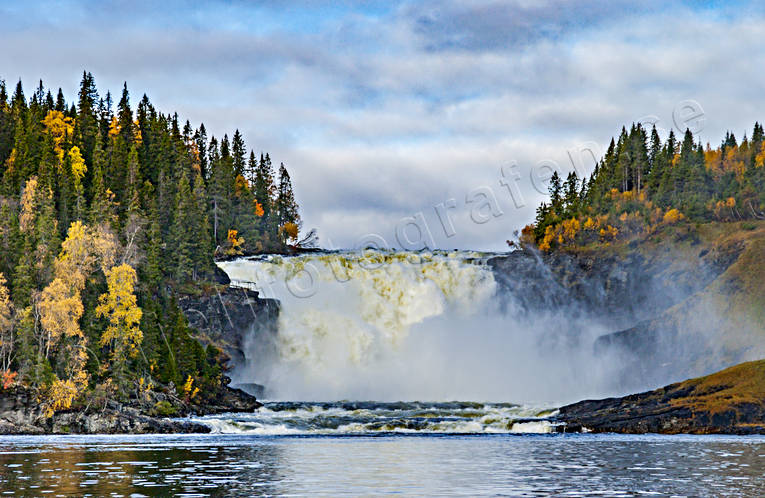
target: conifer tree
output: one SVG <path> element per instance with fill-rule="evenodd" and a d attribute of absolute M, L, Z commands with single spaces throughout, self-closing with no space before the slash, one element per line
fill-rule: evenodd
<path fill-rule="evenodd" d="M 193 274 L 192 260 L 194 247 L 193 234 L 193 230 L 189 230 L 193 226 L 193 199 L 191 189 L 187 175 L 182 175 L 179 185 L 176 200 L 175 219 L 172 232 L 172 249 L 175 269 L 174 276 L 179 282 L 186 282 L 190 280 Z"/>
<path fill-rule="evenodd" d="M 92 164 L 93 156 L 98 129 L 96 111 L 96 107 L 98 100 L 98 96 L 94 79 L 91 73 L 83 72 L 83 77 L 80 84 L 77 116 L 78 128 L 82 146 L 82 153 L 85 160 L 86 164 Z M 62 95 L 61 103 L 64 104 Z"/>
<path fill-rule="evenodd" d="M 232 154 L 234 175 L 245 177 L 246 159 L 246 149 L 244 141 L 238 129 L 237 129 L 233 135 L 232 144 Z"/>
<path fill-rule="evenodd" d="M 280 227 L 282 227 L 287 223 L 291 223 L 300 226 L 300 217 L 298 211 L 298 206 L 295 200 L 290 177 L 286 168 L 282 162 L 279 171 L 279 185 L 276 203 L 277 218 Z"/>

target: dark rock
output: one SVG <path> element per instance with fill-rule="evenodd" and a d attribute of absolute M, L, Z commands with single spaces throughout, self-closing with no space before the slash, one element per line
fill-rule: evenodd
<path fill-rule="evenodd" d="M 32 391 L 18 387 L 0 393 L 0 435 L 17 434 L 122 434 L 169 433 L 209 433 L 210 428 L 202 424 L 182 420 L 147 416 L 134 407 L 125 406 L 115 402 L 109 402 L 102 408 L 90 408 L 58 412 L 46 418 L 43 408 Z"/>
<path fill-rule="evenodd" d="M 203 415 L 231 412 L 252 412 L 263 406 L 254 395 L 237 388 L 228 386 L 230 379 L 224 376 L 223 385 L 212 399 L 208 399 L 202 404 L 190 406 L 190 411 L 196 414 Z"/>
<path fill-rule="evenodd" d="M 614 331 L 599 338 L 593 345 L 595 356 L 612 358 L 620 367 L 620 373 L 613 377 L 613 387 L 621 392 L 639 390 L 714 371 L 732 364 L 759 356 L 749 352 L 751 341 L 742 340 L 738 350 L 724 350 L 714 325 L 695 317 L 702 313 L 690 313 L 678 318 L 670 311 L 691 302 L 712 285 L 719 284 L 729 268 L 736 263 L 746 246 L 739 241 L 711 240 L 703 249 L 678 246 L 672 241 L 643 240 L 639 243 L 581 249 L 575 252 L 555 251 L 547 254 L 525 249 L 489 259 L 488 264 L 492 269 L 505 307 L 513 318 L 536 320 L 548 314 L 575 324 L 603 327 Z M 730 282 L 719 293 L 725 295 L 735 295 Z M 566 340 L 574 342 L 579 338 L 573 326 Z"/>
<path fill-rule="evenodd" d="M 262 398 L 265 394 L 265 386 L 255 383 L 240 383 L 231 386 L 232 388 L 236 388 L 241 390 L 257 398 Z"/>
<path fill-rule="evenodd" d="M 223 285 L 230 285 L 230 279 L 226 273 L 221 269 L 217 266 L 215 266 L 214 274 L 214 278 L 217 283 Z"/>
<path fill-rule="evenodd" d="M 189 325 L 200 333 L 198 337 L 203 343 L 212 343 L 219 347 L 232 359 L 232 367 L 245 363 L 244 343 L 248 337 L 256 341 L 259 336 L 274 336 L 277 332 L 277 323 L 279 311 L 278 300 L 260 298 L 257 292 L 242 288 L 227 287 L 221 291 L 216 288 L 214 292 L 202 295 L 179 295 L 178 302 L 189 321 Z"/>
<path fill-rule="evenodd" d="M 562 432 L 575 432 L 582 431 L 628 433 L 765 434 L 765 360 L 741 364 L 711 375 L 674 384 L 652 391 L 616 398 L 583 401 L 562 407 L 555 421 L 564 423 L 556 428 Z"/>

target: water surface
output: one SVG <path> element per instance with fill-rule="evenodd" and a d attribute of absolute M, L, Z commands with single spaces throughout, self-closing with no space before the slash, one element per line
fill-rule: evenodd
<path fill-rule="evenodd" d="M 389 434 L 346 436 L 329 435 L 303 436 L 215 435 L 133 436 L 13 436 L 0 438 L 0 488 L 6 493 L 30 495 L 154 496 L 176 494 L 189 496 L 300 495 L 348 496 L 389 494 L 420 495 L 507 495 L 630 496 L 651 494 L 697 496 L 765 496 L 765 437 L 679 436 L 632 436 L 571 434 L 525 435 L 499 434 L 463 435 L 423 434 Z"/>

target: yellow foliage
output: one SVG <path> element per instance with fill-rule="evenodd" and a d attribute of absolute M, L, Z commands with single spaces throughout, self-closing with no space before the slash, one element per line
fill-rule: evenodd
<path fill-rule="evenodd" d="M 706 168 L 711 171 L 715 173 L 720 173 L 722 166 L 722 152 L 720 149 L 716 149 L 712 150 L 707 143 L 707 147 L 704 152 L 704 159 Z"/>
<path fill-rule="evenodd" d="M 103 225 L 91 230 L 79 220 L 72 223 L 68 230 L 66 239 L 62 244 L 62 249 L 54 264 L 55 275 L 73 288 L 82 290 L 88 277 L 93 270 L 96 262 L 100 262 L 101 269 L 105 274 L 114 263 L 118 246 L 118 242 L 112 233 Z"/>
<path fill-rule="evenodd" d="M 65 366 L 69 377 L 62 382 L 71 382 L 83 389 L 88 385 L 88 375 L 83 369 L 88 357 L 85 348 L 87 342 L 80 327 L 79 323 L 84 311 L 81 296 L 82 291 L 99 258 L 103 261 L 110 259 L 109 250 L 116 242 L 99 231 L 94 232 L 77 220 L 69 228 L 66 239 L 62 244 L 61 252 L 54 262 L 54 280 L 40 293 L 36 303 L 36 308 L 39 313 L 40 324 L 46 335 L 40 347 L 47 358 L 51 348 L 59 347 L 59 354 L 64 354 L 66 359 Z M 75 338 L 75 341 L 66 341 L 59 346 L 62 337 Z M 64 392 L 67 384 L 58 384 L 58 391 Z"/>
<path fill-rule="evenodd" d="M 763 143 L 760 150 L 756 156 L 755 161 L 755 167 L 759 168 L 763 167 L 764 164 L 765 166 L 765 142 L 763 142 Z"/>
<path fill-rule="evenodd" d="M 133 128 L 134 132 L 133 134 L 136 145 L 141 145 L 142 143 L 142 134 L 140 129 L 140 125 L 137 119 L 135 121 L 134 119 L 134 124 Z"/>
<path fill-rule="evenodd" d="M 71 167 L 73 175 L 79 183 L 84 176 L 87 169 L 84 159 L 81 154 L 80 150 L 77 146 L 73 146 L 70 150 L 68 154 L 71 162 Z"/>
<path fill-rule="evenodd" d="M 193 378 L 189 375 L 182 388 L 183 392 L 188 399 L 193 399 L 199 392 L 199 387 L 193 387 Z"/>
<path fill-rule="evenodd" d="M 54 147 L 60 161 L 63 160 L 64 151 L 62 149 L 62 145 L 65 138 L 71 136 L 74 130 L 74 126 L 72 118 L 64 116 L 60 111 L 51 110 L 42 121 L 48 133 L 53 137 Z"/>
<path fill-rule="evenodd" d="M 673 224 L 678 222 L 684 219 L 684 215 L 680 211 L 675 208 L 672 208 L 665 213 L 662 221 L 666 224 Z"/>
<path fill-rule="evenodd" d="M 0 348 L 4 347 L 3 338 L 3 334 L 6 332 L 11 330 L 13 324 L 12 321 L 12 311 L 13 311 L 9 293 L 6 284 L 6 280 L 3 274 L 0 271 Z"/>
<path fill-rule="evenodd" d="M 9 172 L 13 172 L 15 168 L 15 163 L 17 155 L 16 149 L 14 148 L 13 148 L 10 155 L 6 161 L 5 166 L 6 171 Z"/>
<path fill-rule="evenodd" d="M 139 380 L 138 390 L 139 394 L 144 400 L 148 401 L 150 398 L 150 391 L 153 391 L 154 385 L 151 380 L 146 381 L 143 376 Z"/>
<path fill-rule="evenodd" d="M 555 237 L 554 229 L 553 226 L 549 225 L 545 228 L 545 233 L 542 241 L 539 246 L 540 250 L 546 252 L 550 250 Z"/>
<path fill-rule="evenodd" d="M 235 196 L 240 197 L 245 192 L 249 191 L 250 187 L 248 181 L 241 175 L 237 175 L 235 179 Z"/>
<path fill-rule="evenodd" d="M 37 204 L 36 199 L 36 194 L 38 182 L 36 175 L 28 179 L 23 190 L 21 202 L 21 210 L 19 220 L 20 229 L 22 233 L 31 233 L 34 228 L 34 221 L 36 213 Z"/>
<path fill-rule="evenodd" d="M 120 131 L 120 128 L 118 120 L 116 116 L 114 116 L 111 121 L 110 124 L 109 131 L 108 133 L 109 137 L 114 138 L 119 135 Z"/>
<path fill-rule="evenodd" d="M 143 334 L 138 325 L 142 317 L 142 310 L 138 307 L 134 289 L 137 278 L 135 270 L 126 264 L 113 267 L 107 274 L 107 280 L 108 292 L 99 296 L 99 304 L 96 309 L 96 316 L 108 318 L 109 324 L 99 340 L 102 347 L 113 343 L 115 354 L 126 354 L 130 357 L 134 357 L 143 338 Z"/>
<path fill-rule="evenodd" d="M 573 243 L 577 234 L 579 231 L 581 226 L 579 220 L 576 218 L 570 218 L 572 219 L 562 221 L 562 234 L 559 240 L 562 245 L 565 241 Z"/>
<path fill-rule="evenodd" d="M 286 222 L 281 228 L 281 229 L 288 239 L 293 241 L 297 240 L 298 236 L 299 228 L 297 224 L 292 222 Z"/>
<path fill-rule="evenodd" d="M 584 224 L 583 223 L 583 228 L 586 230 L 591 230 L 596 227 L 594 226 L 596 225 L 592 218 L 588 216 L 588 217 Z"/>
<path fill-rule="evenodd" d="M 734 218 L 733 213 L 733 208 L 735 208 L 736 204 L 735 198 L 731 197 L 727 199 L 718 201 L 715 203 L 710 202 L 713 213 L 716 219 L 723 221 L 728 221 Z"/>
<path fill-rule="evenodd" d="M 0 272 L 0 368 L 6 368 L 10 365 L 14 355 L 13 318 L 13 306 L 9 294 L 4 275 Z M 5 383 L 1 378 L 0 382 Z M 5 373 L 0 371 L 4 376 Z M 10 371 L 6 372 L 10 375 Z"/>
<path fill-rule="evenodd" d="M 605 228 L 601 228 L 599 234 L 602 241 L 612 240 L 616 238 L 619 232 L 617 228 L 614 227 L 609 224 Z"/>
<path fill-rule="evenodd" d="M 79 326 L 79 321 L 84 311 L 79 291 L 74 290 L 61 279 L 56 278 L 43 290 L 38 305 L 41 325 L 48 333 L 53 344 L 61 337 L 82 337 L 82 332 Z"/>
<path fill-rule="evenodd" d="M 245 242 L 244 238 L 238 236 L 238 231 L 234 229 L 229 229 L 227 237 L 227 247 L 224 251 L 226 255 L 230 256 L 234 256 L 243 254 L 241 247 Z"/>
<path fill-rule="evenodd" d="M 254 207 L 255 216 L 260 217 L 264 216 L 264 209 L 261 203 L 259 203 L 256 198 L 254 201 L 253 199 Z"/>
<path fill-rule="evenodd" d="M 47 398 L 46 417 L 52 416 L 55 411 L 64 410 L 71 408 L 73 402 L 79 393 L 78 385 L 72 380 L 64 380 L 56 379 L 49 388 L 47 394 Z"/>

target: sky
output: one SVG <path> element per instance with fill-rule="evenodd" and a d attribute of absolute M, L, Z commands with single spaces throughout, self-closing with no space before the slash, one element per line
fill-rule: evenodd
<path fill-rule="evenodd" d="M 55 90 L 59 87 L 73 101 L 84 69 L 93 74 L 100 92 L 118 93 L 126 80 L 135 104 L 144 92 L 161 112 L 175 112 L 219 137 L 239 128 L 248 146 L 285 164 L 290 171 L 303 218 L 303 231 L 316 227 L 322 247 L 343 248 L 371 245 L 386 247 L 503 250 L 514 232 L 532 220 L 552 170 L 588 174 L 614 134 L 634 122 L 656 125 L 662 134 L 690 129 L 705 143 L 719 144 L 727 129 L 740 137 L 764 117 L 765 9 L 755 2 L 578 0 L 367 1 L 215 1 L 64 1 L 0 2 L 0 77 L 12 85 L 21 78 L 29 95 L 39 79 Z"/>

